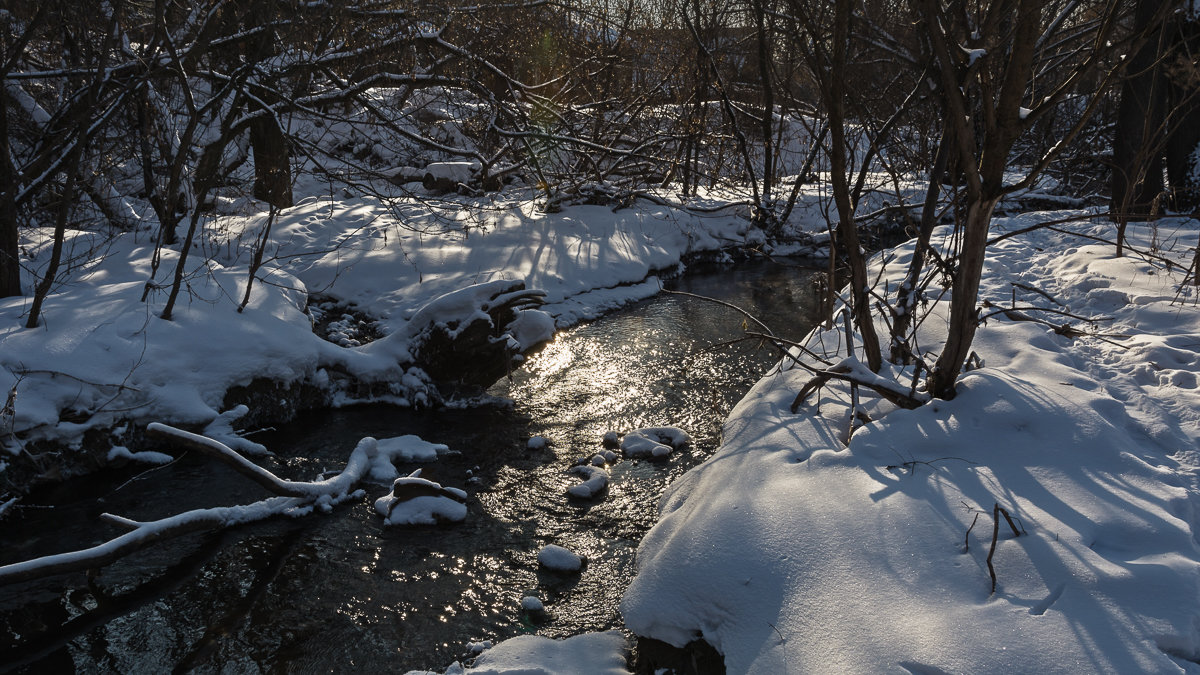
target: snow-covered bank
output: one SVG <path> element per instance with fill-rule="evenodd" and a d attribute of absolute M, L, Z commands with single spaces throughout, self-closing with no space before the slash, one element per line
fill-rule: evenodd
<path fill-rule="evenodd" d="M 1132 256 L 1116 260 L 1112 247 L 1045 229 L 1002 241 L 991 249 L 981 297 L 1000 306 L 1039 306 L 1113 320 L 1097 323 L 1098 336 L 1070 339 L 1041 324 L 993 315 L 976 338 L 975 348 L 986 366 L 964 376 L 958 397 L 909 411 L 872 403 L 866 410 L 873 419 L 843 444 L 849 423 L 849 396 L 835 384 L 793 414 L 789 406 L 810 375 L 799 368 L 772 373 L 759 382 L 727 419 L 722 450 L 673 485 L 660 503 L 660 521 L 639 548 L 639 571 L 621 606 L 627 625 L 637 633 L 681 646 L 700 637 L 723 653 L 729 673 L 1022 672 L 1200 672 L 1200 548 L 1196 534 L 1200 503 L 1200 321 L 1195 288 L 1181 287 L 1183 276 Z M 1165 221 L 1135 233 L 1136 246 L 1176 258 L 1186 268 L 1198 233 L 1196 221 Z M 1015 538 L 1002 520 L 993 560 L 999 586 L 992 595 L 988 563 L 995 504 L 1013 514 L 1023 533 Z M 998 230 L 1014 230 L 1062 213 L 996 220 Z M 894 286 L 910 252 L 901 248 L 882 278 Z M 920 343 L 937 352 L 940 319 L 928 320 Z M 811 346 L 838 349 L 839 332 L 812 335 Z M 1111 224 L 1077 227 L 1088 234 L 1111 237 Z M 1030 311 L 1061 325 L 1069 319 Z"/>
<path fill-rule="evenodd" d="M 332 405 L 370 398 L 405 404 L 428 404 L 436 395 L 429 374 L 409 363 L 427 325 L 442 325 L 450 335 L 471 317 L 487 319 L 488 292 L 506 299 L 518 288 L 543 291 L 546 305 L 539 310 L 524 308 L 508 330 L 508 345 L 519 351 L 551 336 L 554 329 L 658 292 L 657 272 L 677 269 L 686 256 L 735 244 L 762 243 L 762 235 L 738 215 L 700 216 L 657 205 L 615 210 L 593 206 L 572 206 L 553 214 L 539 213 L 532 201 L 469 201 L 431 206 L 412 199 L 405 208 L 373 198 L 309 198 L 280 214 L 267 247 L 268 263 L 261 269 L 244 313 L 237 311 L 247 280 L 250 246 L 267 216 L 223 216 L 212 223 L 193 257 L 185 291 L 171 321 L 159 318 L 178 253 L 166 248 L 156 275 L 152 231 L 120 233 L 99 248 L 97 236 L 80 232 L 69 239 L 73 270 L 47 299 L 40 326 L 23 328 L 29 298 L 0 300 L 0 391 L 15 392 L 15 407 L 3 420 L 0 442 L 14 456 L 39 440 L 78 447 L 89 430 L 112 430 L 119 444 L 124 432 L 154 420 L 202 426 L 242 400 L 228 400 L 227 391 L 266 381 L 282 388 L 301 385 Z M 381 339 L 367 345 L 339 344 L 315 336 L 307 302 L 317 292 L 376 320 Z M 40 273 L 50 242 L 42 231 L 23 243 L 31 257 L 26 272 Z M 282 389 L 271 389 L 262 396 L 284 400 Z M 153 286 L 145 303 L 140 298 L 148 280 Z"/>

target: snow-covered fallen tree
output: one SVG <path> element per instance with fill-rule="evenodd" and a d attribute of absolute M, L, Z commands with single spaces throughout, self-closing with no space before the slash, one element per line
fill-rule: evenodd
<path fill-rule="evenodd" d="M 385 439 L 382 443 L 371 437 L 362 438 L 351 453 L 344 470 L 332 477 L 312 482 L 286 480 L 255 464 L 220 441 L 163 424 L 153 423 L 147 429 L 148 436 L 219 460 L 275 495 L 250 504 L 196 509 L 154 521 L 139 521 L 108 513 L 101 514 L 102 521 L 126 529 L 126 533 L 91 548 L 46 556 L 0 567 L 0 585 L 13 583 L 108 565 L 129 554 L 160 541 L 189 533 L 237 526 L 278 516 L 299 517 L 317 510 L 327 512 L 335 505 L 366 496 L 359 484 L 365 481 L 395 478 L 394 460 L 410 458 L 415 448 L 426 451 L 428 444 L 413 436 Z M 433 524 L 438 522 L 462 520 L 466 513 L 466 493 L 418 477 L 419 471 L 410 476 L 396 479 L 391 493 L 380 498 L 376 504 L 388 524 Z"/>

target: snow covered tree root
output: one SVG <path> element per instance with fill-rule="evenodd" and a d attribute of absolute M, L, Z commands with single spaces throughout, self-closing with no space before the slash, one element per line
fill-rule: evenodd
<path fill-rule="evenodd" d="M 248 505 L 196 509 L 155 521 L 142 522 L 107 513 L 101 515 L 102 520 L 130 530 L 124 534 L 91 548 L 47 556 L 0 567 L 0 586 L 59 574 L 98 568 L 112 563 L 129 554 L 158 542 L 190 533 L 235 526 L 283 515 L 294 517 L 305 515 L 316 509 L 326 510 L 348 499 L 362 497 L 355 486 L 367 476 L 376 451 L 376 439 L 366 437 L 358 443 L 342 472 L 328 479 L 314 482 L 297 482 L 282 479 L 253 463 L 220 442 L 158 423 L 149 425 L 147 434 L 219 459 L 277 495 Z"/>

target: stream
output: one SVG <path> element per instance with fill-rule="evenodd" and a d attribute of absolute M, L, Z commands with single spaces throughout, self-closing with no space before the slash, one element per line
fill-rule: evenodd
<path fill-rule="evenodd" d="M 448 527 L 384 528 L 370 504 L 388 488 L 367 484 L 368 497 L 302 518 L 261 522 L 217 533 L 190 535 L 147 548 L 88 577 L 78 573 L 0 588 L 0 672 L 314 672 L 438 670 L 470 656 L 469 643 L 531 633 L 555 638 L 622 627 L 617 604 L 634 573 L 637 544 L 655 521 L 657 500 L 668 484 L 712 454 L 720 442 L 720 426 L 727 413 L 779 354 L 748 341 L 721 345 L 743 333 L 743 316 L 726 307 L 681 295 L 662 294 L 561 333 L 521 369 L 489 389 L 493 403 L 428 412 L 369 405 L 311 412 L 282 428 L 253 435 L 276 454 L 257 461 L 283 477 L 306 481 L 325 471 L 341 469 L 359 438 L 414 434 L 452 450 L 432 463 L 402 465 L 402 475 L 421 467 L 423 476 L 469 492 L 468 520 Z M 145 521 L 190 509 L 255 501 L 266 496 L 259 487 L 223 466 L 191 453 L 163 468 L 107 471 L 38 491 L 11 510 L 0 528 L 0 564 L 96 544 L 118 533 L 96 517 L 106 511 Z M 816 322 L 818 275 L 793 263 L 757 262 L 731 267 L 695 267 L 666 287 L 734 303 L 761 318 L 779 335 L 799 340 Z M 566 469 L 600 449 L 604 433 L 667 425 L 682 427 L 695 441 L 662 461 L 623 460 L 612 467 L 609 488 L 601 500 L 569 499 L 565 490 L 581 480 Z M 564 576 L 537 569 L 537 552 L 552 542 L 587 557 L 582 574 Z M 543 600 L 550 618 L 537 624 L 520 610 L 525 594 Z M 532 435 L 550 440 L 544 450 L 527 447 Z"/>

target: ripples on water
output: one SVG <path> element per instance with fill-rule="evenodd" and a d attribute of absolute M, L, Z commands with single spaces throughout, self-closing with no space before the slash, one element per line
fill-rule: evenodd
<path fill-rule="evenodd" d="M 565 332 L 489 393 L 512 404 L 422 413 L 373 405 L 308 414 L 285 429 L 255 437 L 277 453 L 265 465 L 288 478 L 309 479 L 323 471 L 340 469 L 361 436 L 387 437 L 413 433 L 453 450 L 435 463 L 399 467 L 471 493 L 468 521 L 449 528 L 384 529 L 370 504 L 387 487 L 369 486 L 369 499 L 296 520 L 260 523 L 221 533 L 191 536 L 158 545 L 104 569 L 91 582 L 75 574 L 0 589 L 0 671 L 21 660 L 29 672 L 89 671 L 148 672 L 183 670 L 238 672 L 438 669 L 466 656 L 467 643 L 531 633 L 555 637 L 619 627 L 618 601 L 633 574 L 636 546 L 656 518 L 656 503 L 666 485 L 714 452 L 724 416 L 777 355 L 749 344 L 713 347 L 742 333 L 742 317 L 729 309 L 691 298 L 663 295 Z M 203 458 L 189 457 L 119 488 L 128 475 L 96 475 L 38 495 L 55 509 L 23 508 L 0 529 L 0 563 L 94 544 L 116 534 L 95 520 L 102 510 L 146 520 L 193 508 L 251 502 L 266 495 L 242 477 Z M 811 328 L 816 302 L 812 274 L 792 267 L 764 263 L 689 275 L 669 287 L 715 297 L 751 310 L 782 336 L 798 338 Z M 607 496 L 598 502 L 567 499 L 565 490 L 580 479 L 565 472 L 576 460 L 595 453 L 605 432 L 664 425 L 683 427 L 696 443 L 662 462 L 622 461 L 612 468 Z M 537 570 L 536 552 L 548 542 L 566 546 L 589 559 L 583 574 L 566 577 Z M 535 626 L 520 611 L 519 598 L 530 593 L 544 600 L 552 620 Z M 530 451 L 525 441 L 535 434 L 551 439 L 551 448 Z"/>

